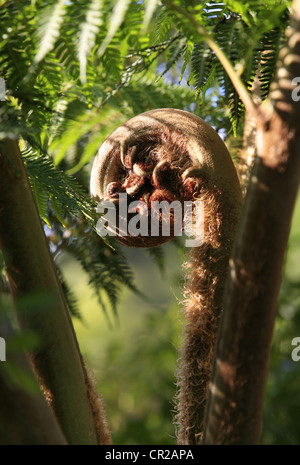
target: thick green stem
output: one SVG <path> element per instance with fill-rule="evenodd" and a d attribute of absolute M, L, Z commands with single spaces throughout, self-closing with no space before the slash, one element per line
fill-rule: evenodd
<path fill-rule="evenodd" d="M 23 164 L 17 141 L 6 139 L 1 143 L 0 152 L 0 244 L 3 254 L 11 292 L 16 308 L 18 320 L 22 330 L 29 329 L 37 333 L 41 341 L 40 347 L 31 354 L 34 370 L 54 411 L 69 444 L 97 444 L 111 442 L 106 427 L 105 419 L 99 420 L 103 422 L 103 437 L 101 441 L 95 423 L 95 414 L 89 396 L 86 370 L 83 365 L 73 327 L 55 269 Z"/>

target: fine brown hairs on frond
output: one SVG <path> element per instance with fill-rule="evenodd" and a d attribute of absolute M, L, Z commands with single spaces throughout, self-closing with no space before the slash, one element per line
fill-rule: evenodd
<path fill-rule="evenodd" d="M 202 196 L 205 207 L 205 231 L 203 244 L 199 247 L 192 248 L 189 254 L 189 261 L 184 265 L 186 270 L 186 280 L 184 290 L 184 309 L 186 324 L 184 329 L 183 342 L 180 352 L 179 368 L 177 372 L 178 388 L 176 399 L 176 410 L 177 440 L 179 444 L 201 444 L 204 425 L 203 420 L 211 374 L 218 324 L 222 311 L 223 293 L 229 258 L 232 246 L 233 230 L 233 225 L 238 213 L 235 205 L 224 215 L 229 204 L 228 199 L 222 198 L 222 193 L 214 186 L 210 186 Z"/>

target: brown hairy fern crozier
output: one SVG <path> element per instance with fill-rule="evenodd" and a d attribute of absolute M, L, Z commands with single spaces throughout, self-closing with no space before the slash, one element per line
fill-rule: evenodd
<path fill-rule="evenodd" d="M 202 436 L 204 411 L 212 365 L 218 323 L 222 310 L 222 298 L 230 254 L 242 200 L 241 190 L 236 171 L 225 145 L 216 132 L 200 118 L 188 112 L 174 109 L 157 109 L 136 116 L 119 127 L 109 136 L 101 147 L 94 163 L 91 176 L 91 195 L 95 200 L 110 199 L 121 212 L 119 193 L 127 193 L 129 201 L 142 200 L 147 209 L 139 212 L 151 219 L 151 201 L 204 201 L 204 237 L 201 237 L 201 245 L 192 248 L 188 253 L 188 260 L 185 265 L 186 279 L 184 290 L 184 299 L 185 326 L 177 373 L 178 386 L 175 422 L 177 426 L 177 444 L 200 444 Z M 161 234 L 164 218 L 160 217 L 160 236 L 151 236 L 150 225 L 146 236 L 129 236 L 118 230 L 118 239 L 125 245 L 136 247 L 152 247 L 162 244 L 173 237 L 175 224 L 171 224 L 170 235 L 167 237 Z"/>

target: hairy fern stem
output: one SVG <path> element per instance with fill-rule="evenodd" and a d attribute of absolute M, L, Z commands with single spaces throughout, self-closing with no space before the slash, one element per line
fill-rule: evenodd
<path fill-rule="evenodd" d="M 201 196 L 205 203 L 205 239 L 203 244 L 199 247 L 192 248 L 189 254 L 189 259 L 185 265 L 186 271 L 186 281 L 184 289 L 184 313 L 186 322 L 183 333 L 183 343 L 180 349 L 179 366 L 177 373 L 178 391 L 176 398 L 176 413 L 175 420 L 177 427 L 177 444 L 187 445 L 200 444 L 204 427 L 203 420 L 212 368 L 218 325 L 222 313 L 224 288 L 230 254 L 232 248 L 235 229 L 238 218 L 240 205 L 234 202 L 232 198 L 223 195 L 213 182 Z"/>

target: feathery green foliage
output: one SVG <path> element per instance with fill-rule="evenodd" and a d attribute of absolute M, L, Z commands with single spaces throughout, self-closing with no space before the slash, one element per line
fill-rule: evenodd
<path fill-rule="evenodd" d="M 220 62 L 193 25 L 168 2 L 153 0 L 142 1 L 82 0 L 66 2 L 60 0 L 23 2 L 5 1 L 0 12 L 0 75 L 6 82 L 6 102 L 0 102 L 0 137 L 14 137 L 19 139 L 23 148 L 22 152 L 40 214 L 49 232 L 47 236 L 52 250 L 64 249 L 74 254 L 88 274 L 91 285 L 98 294 L 102 306 L 105 299 L 99 290 L 104 291 L 115 313 L 120 286 L 125 284 L 135 290 L 129 268 L 122 256 L 115 253 L 94 231 L 96 220 L 95 207 L 89 197 L 88 179 L 92 161 L 99 147 L 110 132 L 131 116 L 153 108 L 172 107 L 193 110 L 218 129 L 221 125 L 227 134 L 231 128 L 236 132 L 244 110 L 240 98 Z M 210 2 L 178 1 L 173 3 L 186 9 L 230 59 L 246 86 L 250 88 L 259 68 L 262 87 L 262 97 L 266 98 L 273 75 L 287 20 L 289 2 L 269 0 L 263 2 L 234 0 L 225 2 Z M 162 267 L 162 255 L 157 251 L 156 259 Z M 64 237 L 71 232 L 72 239 Z"/>

